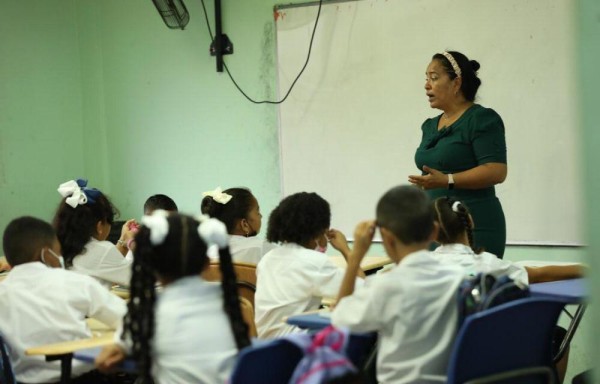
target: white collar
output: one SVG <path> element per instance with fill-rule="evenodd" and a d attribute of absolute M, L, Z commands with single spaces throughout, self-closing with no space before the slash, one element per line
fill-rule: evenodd
<path fill-rule="evenodd" d="M 435 253 L 452 254 L 464 254 L 473 255 L 475 254 L 473 250 L 469 246 L 462 244 L 458 243 L 454 243 L 452 244 L 448 244 L 439 246 L 439 247 L 434 250 Z"/>

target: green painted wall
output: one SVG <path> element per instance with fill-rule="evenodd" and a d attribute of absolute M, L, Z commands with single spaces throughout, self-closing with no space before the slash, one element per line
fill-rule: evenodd
<path fill-rule="evenodd" d="M 197 214 L 202 191 L 219 186 L 248 186 L 256 193 L 266 217 L 280 198 L 277 114 L 277 106 L 251 104 L 240 95 L 225 74 L 216 74 L 214 58 L 208 55 L 209 37 L 199 1 L 186 1 L 192 19 L 184 32 L 166 28 L 149 0 L 0 0 L 0 192 L 0 231 L 13 217 L 28 214 L 50 220 L 59 200 L 56 188 L 59 183 L 78 176 L 87 176 L 92 184 L 111 196 L 124 218 L 140 216 L 143 202 L 152 193 L 170 194 L 184 211 Z M 276 73 L 275 30 L 272 14 L 273 0 L 223 1 L 224 29 L 234 43 L 235 54 L 227 58 L 227 62 L 242 88 L 255 98 L 276 98 Z M 598 164 L 600 134 L 594 124 L 598 88 L 597 64 L 600 60 L 600 6 L 596 0 L 581 0 L 580 4 L 582 101 L 587 164 Z M 600 266 L 595 258 L 586 259 L 588 251 L 569 248 L 509 247 L 506 257 L 512 260 L 551 260 L 588 261 L 596 271 Z M 596 347 L 600 344 L 599 336 L 591 330 L 592 316 L 598 321 L 598 312 L 593 306 L 573 344 L 569 377 L 593 364 L 589 354 L 583 347 L 583 340 L 590 339 Z M 596 232 L 600 224 L 600 207 L 589 206 L 590 255 L 600 249 Z M 588 202 L 599 189 L 600 179 L 594 165 L 588 168 Z M 212 1 L 207 1 L 209 16 L 212 21 Z M 594 293 L 600 293 L 600 283 L 594 282 Z"/>

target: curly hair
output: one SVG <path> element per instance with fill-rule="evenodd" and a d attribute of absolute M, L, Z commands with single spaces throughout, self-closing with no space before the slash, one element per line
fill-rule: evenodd
<path fill-rule="evenodd" d="M 93 203 L 90 201 L 83 205 L 79 205 L 74 208 L 66 203 L 66 198 L 62 199 L 52 221 L 52 225 L 55 230 L 62 249 L 63 256 L 67 267 L 71 267 L 74 257 L 82 253 L 85 246 L 96 232 L 97 222 L 105 222 L 112 225 L 114 220 L 119 214 L 118 210 L 116 209 L 106 195 L 100 192 Z"/>
<path fill-rule="evenodd" d="M 474 244 L 473 235 L 473 224 L 470 218 L 470 213 L 465 204 L 451 197 L 440 197 L 434 201 L 433 205 L 436 213 L 436 220 L 438 221 L 440 228 L 437 241 L 441 244 L 448 244 L 457 243 L 462 235 L 466 232 L 469 245 L 474 252 L 478 254 L 482 252 L 483 248 L 476 248 Z M 456 210 L 452 209 L 456 203 Z"/>
<path fill-rule="evenodd" d="M 222 192 L 232 196 L 231 200 L 225 204 L 218 203 L 210 196 L 204 197 L 201 203 L 201 212 L 219 220 L 226 225 L 228 233 L 232 234 L 238 221 L 242 219 L 246 219 L 253 206 L 256 202 L 256 200 L 249 188 L 239 188 L 230 188 Z"/>
<path fill-rule="evenodd" d="M 172 213 L 167 219 L 169 224 L 169 231 L 163 243 L 155 246 L 150 241 L 150 230 L 143 225 L 136 235 L 136 243 L 130 289 L 130 300 L 128 304 L 128 312 L 124 320 L 124 338 L 129 335 L 133 343 L 132 353 L 139 366 L 140 378 L 143 383 L 150 383 L 152 366 L 151 345 L 155 327 L 154 310 L 156 299 L 155 289 L 156 275 L 171 281 L 188 276 L 199 276 L 208 264 L 207 246 L 198 234 L 197 228 L 200 223 L 191 217 Z M 250 344 L 247 324 L 243 321 L 236 284 L 236 276 L 234 272 L 229 249 L 220 249 L 220 263 L 222 278 L 223 303 L 238 350 Z"/>
<path fill-rule="evenodd" d="M 267 233 L 266 237 L 269 242 L 276 243 L 288 242 L 303 245 L 307 244 L 321 233 L 330 227 L 331 215 L 329 203 L 316 193 L 301 192 L 289 196 L 283 199 L 280 203 L 271 213 L 269 217 Z"/>

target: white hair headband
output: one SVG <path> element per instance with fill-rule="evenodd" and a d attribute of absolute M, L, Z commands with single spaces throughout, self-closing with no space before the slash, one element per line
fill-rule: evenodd
<path fill-rule="evenodd" d="M 74 209 L 79 205 L 85 205 L 87 202 L 87 197 L 81 188 L 75 180 L 70 180 L 70 181 L 60 184 L 57 190 L 61 196 L 66 198 L 65 202 Z"/>
<path fill-rule="evenodd" d="M 196 218 L 201 222 L 197 229 L 199 235 L 202 239 L 209 247 L 213 245 L 217 245 L 220 249 L 225 249 L 228 245 L 228 234 L 227 229 L 224 223 L 214 218 L 210 218 L 206 215 L 202 215 Z"/>
<path fill-rule="evenodd" d="M 441 53 L 450 63 L 453 69 L 453 70 L 458 77 L 461 77 L 462 73 L 460 68 L 458 64 L 454 58 L 449 52 L 445 51 Z"/>
<path fill-rule="evenodd" d="M 163 243 L 169 231 L 169 225 L 167 220 L 168 212 L 162 209 L 158 209 L 153 211 L 152 215 L 146 215 L 142 217 L 141 222 L 146 227 L 150 230 L 150 243 L 155 246 Z"/>
<path fill-rule="evenodd" d="M 221 204 L 226 204 L 231 200 L 232 196 L 226 193 L 222 192 L 222 191 L 221 187 L 217 187 L 215 190 L 211 191 L 203 192 L 203 196 L 208 196 L 212 197 L 213 200 Z"/>
<path fill-rule="evenodd" d="M 455 201 L 452 205 L 452 211 L 456 213 L 459 213 L 459 207 L 461 204 L 461 202 L 459 201 Z"/>

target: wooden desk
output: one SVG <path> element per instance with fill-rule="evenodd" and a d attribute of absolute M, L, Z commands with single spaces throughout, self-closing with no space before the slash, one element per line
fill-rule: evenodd
<path fill-rule="evenodd" d="M 130 292 L 129 288 L 118 286 L 113 286 L 110 291 L 112 293 L 119 297 L 123 298 L 125 300 L 129 300 L 130 296 Z"/>
<path fill-rule="evenodd" d="M 46 356 L 46 361 L 50 361 L 61 360 L 61 383 L 69 383 L 71 379 L 71 364 L 74 351 L 96 347 L 100 347 L 113 344 L 114 336 L 114 330 L 102 323 L 94 319 L 88 319 L 87 322 L 92 334 L 92 338 L 86 339 L 67 341 L 30 348 L 25 351 L 25 354 L 30 356 L 37 355 L 42 355 Z"/>
<path fill-rule="evenodd" d="M 365 256 L 361 262 L 361 269 L 367 274 L 373 273 L 384 266 L 393 262 L 388 256 Z M 333 255 L 335 256 L 328 256 L 333 263 L 341 268 L 346 268 L 347 264 L 345 258 L 342 256 Z"/>

